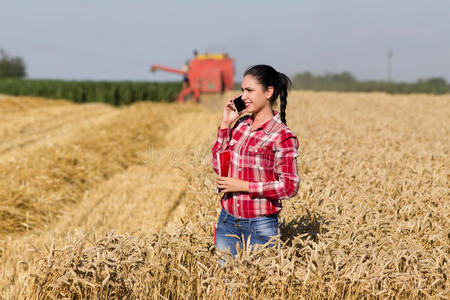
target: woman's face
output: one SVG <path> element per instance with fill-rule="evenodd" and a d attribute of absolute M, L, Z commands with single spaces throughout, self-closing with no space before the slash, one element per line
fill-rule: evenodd
<path fill-rule="evenodd" d="M 242 98 L 246 104 L 246 108 L 248 113 L 256 113 L 260 111 L 266 107 L 266 106 L 271 107 L 270 101 L 269 100 L 273 93 L 273 87 L 269 87 L 266 89 L 264 89 L 264 86 L 259 83 L 254 76 L 250 75 L 246 75 L 243 79 L 241 86 L 241 89 L 243 93 Z"/>

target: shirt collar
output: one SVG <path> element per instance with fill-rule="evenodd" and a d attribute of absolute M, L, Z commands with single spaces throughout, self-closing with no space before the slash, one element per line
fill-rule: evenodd
<path fill-rule="evenodd" d="M 257 130 L 261 129 L 265 132 L 264 133 L 268 135 L 276 129 L 277 125 L 281 123 L 281 120 L 279 112 L 272 110 L 273 114 L 274 114 L 273 118 L 272 118 L 261 125 L 257 128 Z M 251 116 L 245 120 L 245 125 L 249 126 L 253 124 L 253 115 L 249 115 Z"/>

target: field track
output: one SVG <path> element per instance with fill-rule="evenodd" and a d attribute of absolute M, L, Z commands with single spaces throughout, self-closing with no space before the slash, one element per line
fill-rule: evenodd
<path fill-rule="evenodd" d="M 393 96 L 380 93 L 293 92 L 288 98 L 287 123 L 300 140 L 298 165 L 302 181 L 298 196 L 286 201 L 282 216 L 281 237 L 287 244 L 267 257 L 262 251 L 248 257 L 243 255 L 241 262 L 227 273 L 218 269 L 211 251 L 211 223 L 217 217 L 219 196 L 214 191 L 214 174 L 210 165 L 210 151 L 221 116 L 220 108 L 225 98 L 206 97 L 200 105 L 139 102 L 127 107 L 117 108 L 102 104 L 75 104 L 62 100 L 0 96 L 0 270 L 0 299 L 36 297 L 44 286 L 51 295 L 74 295 L 79 292 L 62 285 L 62 263 L 65 257 L 83 248 L 95 250 L 96 241 L 107 233 L 117 237 L 127 232 L 154 238 L 143 247 L 137 239 L 131 238 L 131 243 L 149 256 L 135 275 L 142 279 L 123 292 L 142 296 L 157 299 L 170 295 L 185 299 L 194 297 L 220 299 L 227 283 L 233 283 L 236 294 L 243 297 L 296 299 L 299 295 L 332 298 L 355 298 L 370 294 L 381 298 L 394 296 L 445 299 L 449 295 L 449 246 L 450 210 L 448 182 L 450 160 L 450 96 L 401 95 Z M 89 296 L 90 288 L 98 283 L 81 281 L 77 285 Z M 48 273 L 47 284 L 33 284 L 31 273 L 42 279 Z M 260 266 L 257 272 L 251 268 L 252 263 Z M 108 279 L 100 278 L 100 287 Z M 278 280 L 267 278 L 268 273 Z"/>

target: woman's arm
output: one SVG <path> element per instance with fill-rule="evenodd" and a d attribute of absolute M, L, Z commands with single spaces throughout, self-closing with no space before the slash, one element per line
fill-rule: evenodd
<path fill-rule="evenodd" d="M 225 193 L 228 192 L 249 192 L 249 182 L 237 178 L 227 177 L 218 177 L 216 180 L 216 185 L 219 189 L 220 191 Z"/>
<path fill-rule="evenodd" d="M 297 138 L 292 135 L 285 135 L 279 140 L 281 141 L 274 143 L 276 148 L 275 153 L 274 171 L 277 175 L 278 179 L 277 181 L 260 182 L 249 182 L 248 192 L 251 197 L 260 198 L 262 197 L 270 199 L 278 199 L 280 200 L 290 198 L 296 195 L 298 191 L 300 179 L 298 175 L 297 161 L 299 144 Z"/>
<path fill-rule="evenodd" d="M 224 107 L 221 124 L 218 129 L 217 138 L 215 143 L 212 148 L 212 164 L 214 169 L 217 174 L 219 174 L 219 170 L 217 158 L 217 153 L 225 150 L 230 140 L 232 132 L 237 126 L 239 122 L 236 122 L 233 127 L 233 129 L 230 129 L 231 124 L 239 118 L 239 115 L 235 111 L 233 107 L 232 101 L 234 97 L 229 99 L 226 103 Z"/>

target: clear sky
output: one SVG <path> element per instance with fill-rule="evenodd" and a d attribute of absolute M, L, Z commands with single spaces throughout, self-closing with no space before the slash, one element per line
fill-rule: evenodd
<path fill-rule="evenodd" d="M 12 55 L 23 57 L 26 63 L 28 76 L 34 78 L 113 80 L 182 80 L 179 75 L 160 72 L 150 73 L 149 66 L 154 63 L 180 68 L 187 59 L 191 58 L 194 48 L 201 52 L 227 52 L 235 59 L 237 81 L 248 66 L 260 63 L 270 64 L 290 76 L 298 72 L 309 71 L 317 73 L 349 71 L 359 79 L 387 79 L 387 53 L 390 48 L 393 52 L 392 80 L 413 82 L 418 79 L 438 76 L 450 81 L 450 0 L 351 0 L 281 1 L 249 0 L 205 1 L 201 0 L 171 1 L 64 0 L 14 1 L 0 0 L 0 46 Z"/>

